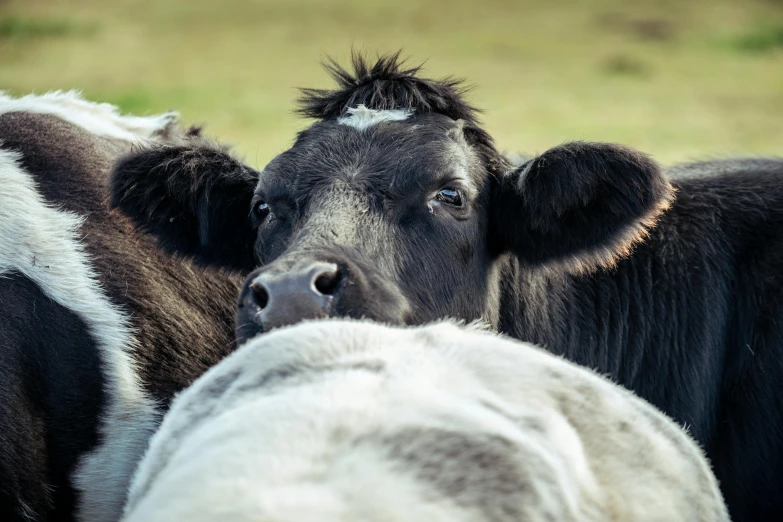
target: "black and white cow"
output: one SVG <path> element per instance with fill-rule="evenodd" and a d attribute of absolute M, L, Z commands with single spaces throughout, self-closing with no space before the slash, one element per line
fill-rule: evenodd
<path fill-rule="evenodd" d="M 209 371 L 175 399 L 133 480 L 124 522 L 210 522 L 228 520 L 235 522 L 552 522 L 729 522 L 728 514 L 715 479 L 701 450 L 678 425 L 630 392 L 584 368 L 535 347 L 485 331 L 475 325 L 459 327 L 450 322 L 403 328 L 343 319 L 328 319 L 282 328 L 248 342 Z"/>
<path fill-rule="evenodd" d="M 237 332 L 240 339 L 305 319 L 324 316 L 364 317 L 399 324 L 421 324 L 441 317 L 482 318 L 499 331 L 540 345 L 612 377 L 689 427 L 712 461 L 735 521 L 780 520 L 783 502 L 783 395 L 777 387 L 783 376 L 783 160 L 775 159 L 716 161 L 676 167 L 665 174 L 651 158 L 619 145 L 577 142 L 558 146 L 514 168 L 497 150 L 455 81 L 427 81 L 393 55 L 371 64 L 356 56 L 353 73 L 331 64 L 329 68 L 340 86 L 333 91 L 305 90 L 299 112 L 319 120 L 298 135 L 293 146 L 270 162 L 256 181 L 238 181 L 210 155 L 220 153 L 199 143 L 177 147 L 157 145 L 123 159 L 113 174 L 111 203 L 156 237 L 164 248 L 203 262 L 250 272 L 239 301 Z M 196 166 L 193 156 L 211 158 Z"/>
<path fill-rule="evenodd" d="M 115 159 L 138 146 L 202 139 L 179 130 L 175 113 L 149 117 L 121 116 L 113 106 L 88 102 L 71 92 L 14 98 L 0 93 L 0 521 L 113 521 L 120 516 L 131 474 L 174 393 L 185 387 L 233 348 L 233 308 L 242 279 L 161 256 L 152 238 L 138 234 L 127 218 L 107 208 L 107 176 Z M 234 162 L 235 175 L 256 179 L 257 173 Z"/>

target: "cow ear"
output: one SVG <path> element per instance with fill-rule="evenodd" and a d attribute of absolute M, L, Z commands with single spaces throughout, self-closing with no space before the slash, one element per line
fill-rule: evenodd
<path fill-rule="evenodd" d="M 169 253 L 189 257 L 201 265 L 247 271 L 253 267 L 253 248 L 255 237 L 249 217 L 251 200 L 258 177 L 258 172 L 234 158 L 222 148 L 199 138 L 176 145 L 157 145 L 134 152 L 122 158 L 114 165 L 109 182 L 109 205 L 127 215 L 137 227 L 155 236 L 160 246 Z"/>
<path fill-rule="evenodd" d="M 571 273 L 579 273 L 613 265 L 619 259 L 629 254 L 633 244 L 643 239 L 662 211 L 668 207 L 673 197 L 673 189 L 658 165 L 647 156 L 629 148 L 612 144 L 573 142 L 551 149 L 539 156 L 529 160 L 499 179 L 494 189 L 490 218 L 491 237 L 498 253 L 513 252 L 524 264 L 564 268 Z"/>

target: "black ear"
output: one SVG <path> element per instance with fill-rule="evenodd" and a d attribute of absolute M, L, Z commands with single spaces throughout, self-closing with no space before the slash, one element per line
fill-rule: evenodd
<path fill-rule="evenodd" d="M 202 265 L 249 271 L 253 265 L 253 248 L 255 237 L 249 217 L 251 200 L 258 177 L 258 172 L 234 158 L 225 149 L 196 137 L 179 145 L 158 145 L 135 152 L 120 159 L 114 167 L 109 180 L 110 206 L 123 212 L 141 229 L 154 235 L 163 249 L 169 253 L 191 257 Z"/>
<path fill-rule="evenodd" d="M 526 162 L 497 181 L 491 209 L 491 238 L 498 252 L 511 251 L 523 262 L 532 265 L 561 265 L 571 272 L 576 273 L 613 265 L 620 258 L 629 254 L 632 245 L 643 238 L 660 213 L 668 207 L 673 197 L 673 189 L 658 165 L 647 156 L 629 148 L 612 144 L 573 142 L 554 148 Z"/>

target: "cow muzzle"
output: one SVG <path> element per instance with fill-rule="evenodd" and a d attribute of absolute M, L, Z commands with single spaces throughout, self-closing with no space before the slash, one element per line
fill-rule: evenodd
<path fill-rule="evenodd" d="M 273 329 L 298 323 L 305 320 L 329 317 L 342 317 L 365 318 L 392 324 L 410 324 L 410 306 L 396 286 L 365 265 L 332 256 L 328 258 L 313 258 L 309 256 L 296 256 L 293 262 L 289 256 L 287 260 L 279 260 L 267 266 L 259 268 L 248 276 L 240 293 L 236 319 L 236 339 L 238 345 L 255 336 Z"/>
<path fill-rule="evenodd" d="M 285 271 L 266 270 L 250 276 L 246 281 L 239 299 L 236 331 L 237 341 L 241 342 L 262 332 L 297 323 L 302 320 L 327 317 L 338 289 L 341 277 L 337 264 L 317 261 L 301 263 Z"/>

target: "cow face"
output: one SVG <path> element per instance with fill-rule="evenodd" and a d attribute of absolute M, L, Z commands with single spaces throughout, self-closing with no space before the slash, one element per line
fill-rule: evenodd
<path fill-rule="evenodd" d="M 495 150 L 490 137 L 478 126 L 473 109 L 463 103 L 454 82 L 435 82 L 415 77 L 416 70 L 402 71 L 393 58 L 370 67 L 356 62 L 356 79 L 345 79 L 346 71 L 332 70 L 344 88 L 336 92 L 308 91 L 303 112 L 321 119 L 299 135 L 293 146 L 257 173 L 203 140 L 139 152 L 119 163 L 113 173 L 111 203 L 159 238 L 165 249 L 213 264 L 250 271 L 238 301 L 237 337 L 241 341 L 264 331 L 306 319 L 329 316 L 363 317 L 390 323 L 423 323 L 447 316 L 470 320 L 482 317 L 493 323 L 500 307 L 500 268 L 509 261 L 523 268 L 581 272 L 613 263 L 637 241 L 671 197 L 671 188 L 654 162 L 630 149 L 608 144 L 573 143 L 556 147 L 514 169 Z"/>
<path fill-rule="evenodd" d="M 482 163 L 463 137 L 461 124 L 439 114 L 416 115 L 402 111 L 374 111 L 361 107 L 337 121 L 319 122 L 300 134 L 294 146 L 274 159 L 262 172 L 252 200 L 251 217 L 256 233 L 255 253 L 259 267 L 249 276 L 241 296 L 239 328 L 243 336 L 313 316 L 332 315 L 369 318 L 394 323 L 421 323 L 448 316 L 469 319 L 480 317 L 486 306 L 488 271 L 490 267 L 487 228 L 488 177 Z"/>

